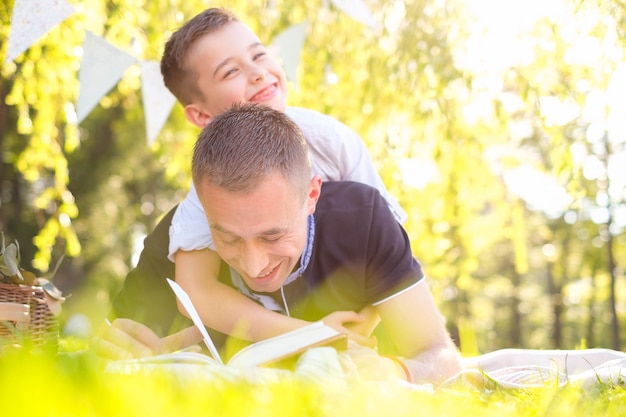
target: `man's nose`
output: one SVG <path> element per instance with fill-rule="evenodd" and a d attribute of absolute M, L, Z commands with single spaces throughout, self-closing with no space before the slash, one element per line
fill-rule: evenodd
<path fill-rule="evenodd" d="M 250 277 L 256 277 L 260 275 L 268 265 L 268 260 L 269 258 L 266 253 L 262 249 L 257 246 L 252 244 L 247 244 L 243 250 L 242 258 L 243 262 L 243 267 L 246 274 Z"/>

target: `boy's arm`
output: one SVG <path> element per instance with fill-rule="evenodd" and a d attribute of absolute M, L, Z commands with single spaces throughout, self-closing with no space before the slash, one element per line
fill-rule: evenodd
<path fill-rule="evenodd" d="M 173 217 L 169 233 L 169 258 L 175 262 L 175 279 L 189 295 L 203 322 L 207 326 L 225 334 L 236 336 L 244 340 L 255 342 L 303 326 L 306 322 L 290 318 L 266 309 L 232 288 L 218 281 L 220 259 L 216 253 L 210 249 L 213 244 L 210 229 L 193 184 L 190 191 L 178 207 Z M 177 309 L 187 316 L 179 303 Z"/>
<path fill-rule="evenodd" d="M 217 253 L 209 249 L 186 251 L 179 250 L 175 255 L 176 280 L 189 295 L 203 322 L 207 326 L 228 335 L 232 335 L 241 339 L 254 342 L 274 336 L 306 325 L 308 322 L 293 318 L 271 311 L 251 300 L 236 290 L 218 281 L 218 274 L 221 261 Z M 179 302 L 178 308 L 183 314 L 187 315 Z"/>
<path fill-rule="evenodd" d="M 381 316 L 382 323 L 402 357 L 400 361 L 404 362 L 410 373 L 412 382 L 421 382 L 440 383 L 453 376 L 461 370 L 460 356 L 445 327 L 443 319 L 434 301 L 428 286 L 424 278 L 420 283 L 376 306 Z"/>
<path fill-rule="evenodd" d="M 176 262 L 176 280 L 188 293 L 202 320 L 205 325 L 223 333 L 245 340 L 254 342 L 281 334 L 309 324 L 307 321 L 289 317 L 267 309 L 248 298 L 234 289 L 220 282 L 218 276 L 221 261 L 216 252 L 207 249 L 192 251 L 179 251 L 175 254 Z M 352 340 L 365 346 L 373 346 L 376 341 L 369 336 L 380 319 L 374 307 L 366 307 L 359 314 L 351 311 L 338 311 L 330 314 L 323 319 L 326 324 L 347 335 Z M 187 315 L 179 302 L 178 307 L 182 314 Z M 203 271 L 200 276 L 199 271 Z"/>
<path fill-rule="evenodd" d="M 203 322 L 207 326 L 227 335 L 232 335 L 247 341 L 256 342 L 309 324 L 305 321 L 288 317 L 265 308 L 218 280 L 220 259 L 214 249 L 210 229 L 193 184 L 185 199 L 179 205 L 172 218 L 169 233 L 169 251 L 168 258 L 175 262 L 175 279 L 189 295 Z M 347 334 L 355 342 L 368 346 L 376 343 L 370 337 L 372 328 L 377 324 L 377 317 L 370 314 L 358 314 L 354 312 L 335 312 L 324 318 L 324 322 L 339 331 Z M 179 302 L 178 310 L 187 316 Z"/>

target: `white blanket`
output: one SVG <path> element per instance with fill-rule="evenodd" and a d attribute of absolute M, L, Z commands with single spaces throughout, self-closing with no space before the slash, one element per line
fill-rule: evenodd
<path fill-rule="evenodd" d="M 474 387 L 482 390 L 501 388 L 509 389 L 534 388 L 557 385 L 578 384 L 586 389 L 602 384 L 626 386 L 626 353 L 608 349 L 556 350 L 502 349 L 478 356 L 463 358 L 464 370 L 444 383 L 442 387 L 452 387 L 459 385 Z M 362 380 L 358 370 L 348 354 L 328 347 L 308 349 L 299 359 L 294 372 L 270 368 L 235 368 L 196 359 L 192 355 L 186 361 L 184 355 L 176 356 L 177 361 L 167 356 L 156 357 L 110 363 L 106 370 L 116 373 L 130 373 L 160 370 L 171 372 L 186 379 L 192 377 L 198 377 L 236 381 L 243 380 L 259 383 L 274 381 L 293 377 L 327 385 L 332 381 L 335 385 L 350 387 L 351 381 Z M 429 384 L 410 384 L 398 379 L 397 375 L 389 375 L 378 380 L 364 382 L 387 383 L 422 391 L 433 391 L 433 386 Z"/>
<path fill-rule="evenodd" d="M 589 388 L 598 384 L 609 384 L 625 386 L 626 372 L 626 353 L 608 349 L 558 350 L 502 349 L 478 356 L 463 358 L 464 371 L 447 381 L 445 385 L 449 385 L 457 383 L 465 383 L 484 388 L 492 388 L 498 386 L 505 388 L 531 388 L 554 384 L 561 386 L 568 384 L 578 384 L 585 388 Z"/>

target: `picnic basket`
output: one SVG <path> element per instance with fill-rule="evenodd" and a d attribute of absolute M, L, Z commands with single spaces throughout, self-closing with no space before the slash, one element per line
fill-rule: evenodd
<path fill-rule="evenodd" d="M 0 232 L 2 240 L 0 250 L 0 356 L 6 347 L 27 347 L 41 349 L 47 351 L 58 352 L 59 325 L 56 318 L 60 312 L 60 305 L 66 300 L 62 293 L 47 279 L 38 277 L 33 273 L 20 267 L 20 254 L 18 241 L 5 246 L 4 233 Z"/>
<path fill-rule="evenodd" d="M 44 288 L 38 285 L 28 285 L 0 282 L 0 350 L 7 346 L 26 346 L 54 352 L 58 350 L 59 327 L 58 320 L 50 308 Z"/>

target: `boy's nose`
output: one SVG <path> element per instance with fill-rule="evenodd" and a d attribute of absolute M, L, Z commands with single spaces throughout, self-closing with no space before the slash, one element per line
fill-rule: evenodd
<path fill-rule="evenodd" d="M 251 72 L 251 77 L 254 82 L 263 81 L 268 74 L 268 70 L 262 67 L 254 66 Z"/>

